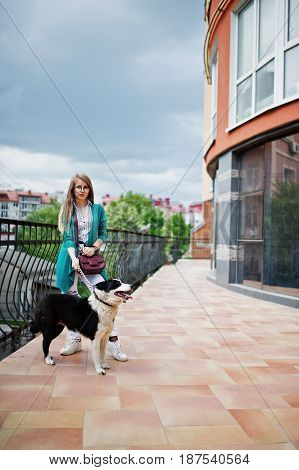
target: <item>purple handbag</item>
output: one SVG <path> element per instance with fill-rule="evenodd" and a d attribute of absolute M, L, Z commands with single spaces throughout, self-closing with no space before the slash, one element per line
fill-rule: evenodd
<path fill-rule="evenodd" d="M 95 274 L 99 274 L 105 267 L 105 261 L 102 256 L 101 254 L 96 254 L 92 256 L 86 256 L 82 254 L 79 254 L 78 259 L 79 259 L 80 267 L 83 273 L 87 275 Z"/>

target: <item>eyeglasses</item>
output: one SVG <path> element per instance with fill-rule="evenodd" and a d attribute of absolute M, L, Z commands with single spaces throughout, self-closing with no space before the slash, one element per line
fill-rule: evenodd
<path fill-rule="evenodd" d="M 90 188 L 87 186 L 75 186 L 75 189 L 79 191 L 89 191 Z"/>

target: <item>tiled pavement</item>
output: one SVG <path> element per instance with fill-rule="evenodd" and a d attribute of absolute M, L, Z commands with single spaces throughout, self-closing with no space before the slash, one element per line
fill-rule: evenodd
<path fill-rule="evenodd" d="M 206 279 L 208 265 L 206 261 L 182 260 L 175 266 L 165 266 L 135 293 L 134 299 L 121 307 L 118 323 L 123 345 L 130 359 L 127 363 L 118 363 L 108 356 L 111 367 L 106 376 L 97 376 L 93 367 L 88 339 L 83 341 L 84 351 L 69 357 L 59 356 L 59 350 L 64 341 L 64 334 L 52 343 L 52 353 L 58 362 L 54 368 L 43 364 L 40 337 L 0 363 L 0 394 L 0 447 L 6 449 L 293 449 L 299 448 L 299 310 L 258 300 L 232 292 L 215 285 Z"/>

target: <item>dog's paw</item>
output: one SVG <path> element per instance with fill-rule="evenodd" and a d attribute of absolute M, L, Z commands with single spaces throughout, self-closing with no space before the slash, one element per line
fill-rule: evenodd
<path fill-rule="evenodd" d="M 97 374 L 100 375 L 106 375 L 106 371 L 102 368 L 97 368 L 96 371 Z"/>
<path fill-rule="evenodd" d="M 110 365 L 106 363 L 101 363 L 101 365 L 102 369 L 106 369 L 104 370 L 110 369 Z"/>
<path fill-rule="evenodd" d="M 53 366 L 57 364 L 56 363 L 53 358 L 52 356 L 47 356 L 45 359 L 46 364 L 49 365 Z"/>

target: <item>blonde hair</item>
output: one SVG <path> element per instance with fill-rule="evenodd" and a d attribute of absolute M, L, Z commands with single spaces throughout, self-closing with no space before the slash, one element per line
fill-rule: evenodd
<path fill-rule="evenodd" d="M 94 203 L 94 193 L 92 184 L 90 179 L 87 175 L 83 174 L 78 174 L 73 176 L 70 182 L 66 198 L 60 209 L 58 219 L 58 229 L 62 234 L 64 230 L 68 230 L 70 226 L 71 217 L 72 217 L 74 209 L 75 197 L 75 190 L 76 180 L 80 179 L 84 181 L 89 188 L 88 200 L 92 203 Z"/>

